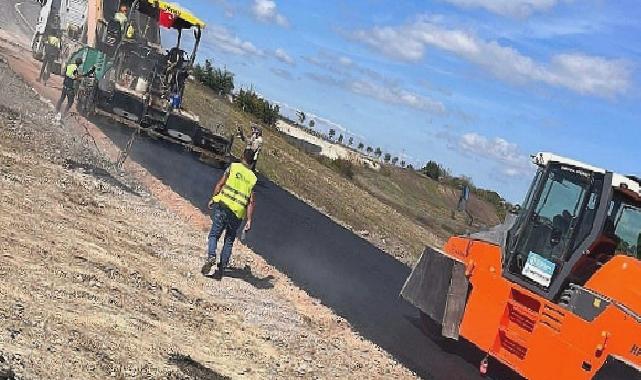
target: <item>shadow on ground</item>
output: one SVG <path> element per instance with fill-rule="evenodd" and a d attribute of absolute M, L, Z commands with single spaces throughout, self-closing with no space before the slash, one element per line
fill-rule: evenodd
<path fill-rule="evenodd" d="M 234 278 L 242 280 L 246 282 L 256 288 L 262 290 L 271 289 L 275 286 L 272 282 L 274 275 L 269 275 L 265 277 L 258 277 L 253 273 L 251 267 L 248 265 L 246 265 L 242 268 L 236 268 L 232 267 L 228 268 L 224 271 L 224 278 Z M 219 278 L 216 273 L 208 275 L 206 277 L 215 279 L 220 280 L 220 276 Z"/>
<path fill-rule="evenodd" d="M 194 360 L 189 355 L 173 354 L 169 358 L 168 362 L 173 365 L 179 368 L 182 373 L 192 379 L 205 380 L 230 380 L 230 377 L 222 375 L 215 371 L 206 367 L 200 363 Z"/>
<path fill-rule="evenodd" d="M 225 277 L 235 278 L 240 279 L 248 283 L 258 289 L 270 289 L 274 287 L 272 281 L 274 278 L 274 276 L 270 275 L 261 278 L 256 276 L 249 265 L 245 265 L 242 269 L 240 268 L 229 268 L 225 273 Z"/>
<path fill-rule="evenodd" d="M 508 367 L 494 358 L 488 356 L 476 346 L 462 337 L 458 340 L 449 339 L 441 335 L 442 326 L 431 319 L 421 312 L 416 317 L 410 316 L 404 316 L 407 321 L 418 329 L 433 342 L 444 352 L 455 355 L 462 358 L 469 363 L 473 365 L 479 365 L 484 358 L 488 358 L 488 371 L 485 378 L 496 380 L 525 380 L 523 377 L 513 371 Z"/>
<path fill-rule="evenodd" d="M 116 178 L 112 175 L 106 169 L 98 167 L 92 164 L 82 163 L 77 162 L 73 160 L 67 159 L 63 165 L 66 169 L 75 170 L 80 170 L 84 173 L 93 176 L 94 178 L 103 180 L 108 183 L 128 193 L 134 195 L 139 196 L 141 195 L 129 186 L 123 183 Z"/>
<path fill-rule="evenodd" d="M 0 370 L 0 380 L 15 380 L 15 374 L 10 370 Z"/>

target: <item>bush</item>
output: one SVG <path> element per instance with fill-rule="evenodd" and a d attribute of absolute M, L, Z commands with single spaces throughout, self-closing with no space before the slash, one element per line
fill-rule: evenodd
<path fill-rule="evenodd" d="M 247 90 L 241 89 L 238 94 L 234 99 L 234 105 L 239 109 L 250 114 L 251 114 L 264 123 L 270 126 L 275 125 L 279 117 L 279 106 L 276 104 L 273 105 L 266 100 L 261 98 L 252 90 Z"/>
<path fill-rule="evenodd" d="M 319 162 L 348 179 L 351 180 L 353 179 L 355 174 L 353 165 L 349 160 L 339 159 L 333 160 L 329 158 L 322 156 L 316 156 Z"/>
<path fill-rule="evenodd" d="M 434 180 L 438 180 L 442 177 L 446 176 L 447 172 L 441 165 L 434 161 L 430 160 L 426 164 L 422 170 L 421 168 L 421 172 Z"/>
<path fill-rule="evenodd" d="M 196 64 L 193 71 L 194 76 L 197 81 L 210 88 L 220 95 L 228 95 L 232 93 L 234 89 L 234 74 L 226 69 L 213 68 L 210 61 L 206 59 L 204 67 L 199 64 Z"/>

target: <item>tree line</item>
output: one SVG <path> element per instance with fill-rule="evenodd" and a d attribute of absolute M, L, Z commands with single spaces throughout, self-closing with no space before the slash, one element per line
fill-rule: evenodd
<path fill-rule="evenodd" d="M 259 120 L 268 125 L 274 126 L 279 117 L 279 106 L 271 103 L 260 97 L 252 90 L 240 89 L 237 94 L 234 94 L 234 73 L 226 69 L 214 68 L 210 60 L 205 60 L 204 65 L 197 64 L 194 66 L 193 75 L 195 80 L 222 96 L 233 95 L 233 103 L 237 108 L 254 116 Z"/>

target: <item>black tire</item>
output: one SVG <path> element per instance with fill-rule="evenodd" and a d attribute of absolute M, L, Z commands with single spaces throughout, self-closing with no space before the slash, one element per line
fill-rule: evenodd
<path fill-rule="evenodd" d="M 31 45 L 32 57 L 37 60 L 42 62 L 43 58 L 43 54 L 41 51 L 37 51 L 38 42 L 40 42 L 42 37 L 43 36 L 39 33 L 38 33 L 33 40 Z"/>

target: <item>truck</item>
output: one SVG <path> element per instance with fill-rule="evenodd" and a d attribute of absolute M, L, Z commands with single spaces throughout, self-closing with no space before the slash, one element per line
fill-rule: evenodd
<path fill-rule="evenodd" d="M 555 154 L 542 152 L 531 157 L 537 171 L 522 205 L 514 208 L 503 224 L 491 230 L 465 236 L 451 237 L 442 249 L 426 248 L 401 290 L 401 296 L 418 308 L 426 327 L 442 339 L 453 340 L 463 338 L 477 346 L 486 355 L 479 365 L 481 372 L 487 372 L 490 356 L 526 378 L 536 380 L 567 379 L 609 379 L 632 380 L 641 378 L 641 178 L 616 173 Z"/>
<path fill-rule="evenodd" d="M 53 73 L 62 74 L 63 68 L 63 63 L 68 61 L 69 57 L 81 46 L 86 24 L 88 0 L 38 0 L 41 8 L 34 30 L 31 43 L 31 49 L 33 58 L 37 60 L 42 61 L 44 57 L 44 42 L 47 32 L 54 29 L 62 31 L 61 44 L 62 48 L 59 56 L 54 65 Z"/>

